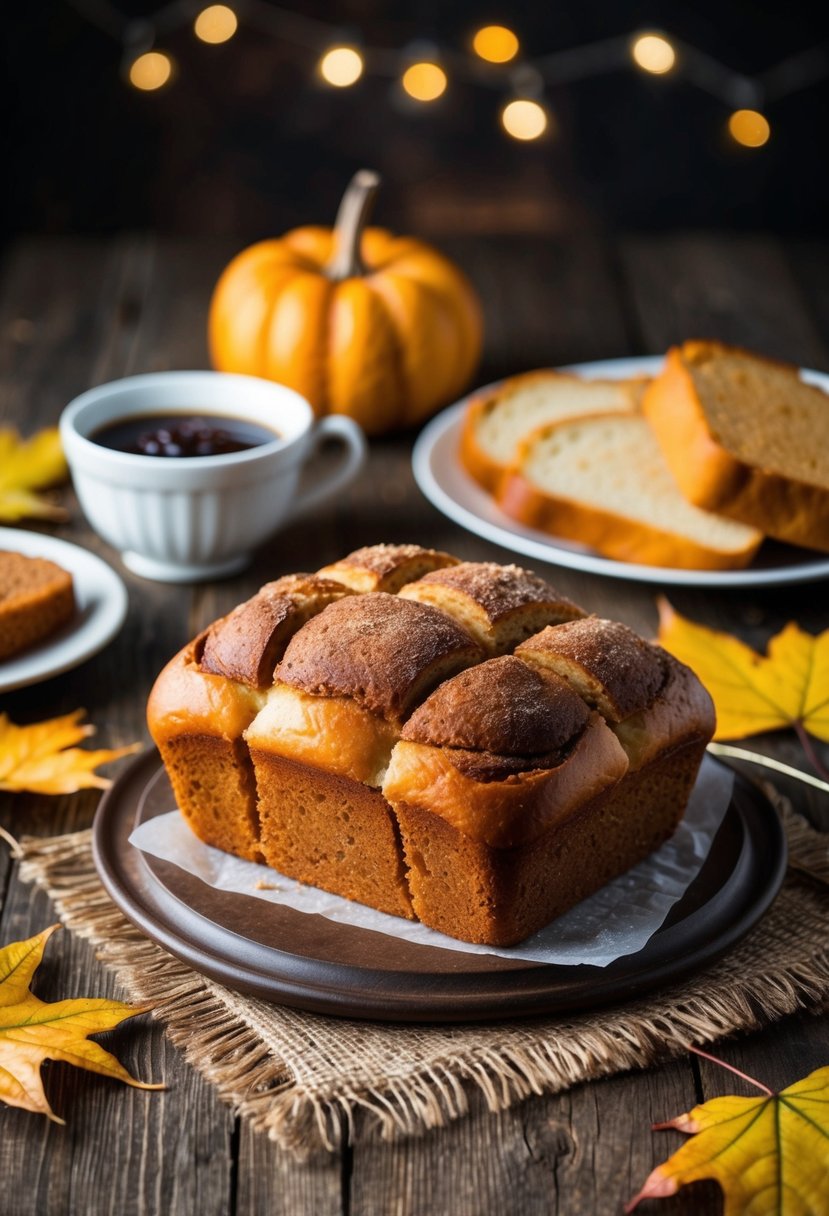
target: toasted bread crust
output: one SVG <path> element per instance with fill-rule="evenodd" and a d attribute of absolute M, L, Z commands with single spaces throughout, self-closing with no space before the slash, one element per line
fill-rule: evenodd
<path fill-rule="evenodd" d="M 411 544 L 382 544 L 357 549 L 338 562 L 322 568 L 319 572 L 320 576 L 336 580 L 361 593 L 381 591 L 393 594 L 398 592 L 404 585 L 421 577 L 431 571 L 456 564 L 458 559 L 446 553 Z"/>
<path fill-rule="evenodd" d="M 518 647 L 515 654 L 524 661 L 553 671 L 570 685 L 589 704 L 599 709 L 609 721 L 618 722 L 649 707 L 665 682 L 665 671 L 660 652 L 623 624 L 594 617 L 549 627 Z"/>
<path fill-rule="evenodd" d="M 403 728 L 402 738 L 415 742 L 507 756 L 525 757 L 555 752 L 569 744 L 583 731 L 590 713 L 584 701 L 556 676 L 531 668 L 514 656 L 502 656 L 473 667 L 445 682 L 417 709 Z"/>
<path fill-rule="evenodd" d="M 432 607 L 385 593 L 370 593 L 337 601 L 307 623 L 291 640 L 276 673 L 281 681 L 315 695 L 352 697 L 377 715 L 400 720 L 440 681 L 481 659 L 482 653 L 470 636 L 453 619 Z"/>
<path fill-rule="evenodd" d="M 291 575 L 264 585 L 257 594 L 210 627 L 205 638 L 199 665 L 204 672 L 222 675 L 255 688 L 267 687 L 272 681 L 275 668 L 293 634 L 313 615 L 335 600 L 354 593 L 351 589 L 330 579 L 324 579 L 314 575 Z"/>
<path fill-rule="evenodd" d="M 432 605 L 453 616 L 468 630 L 489 654 L 500 654 L 512 651 L 521 640 L 549 624 L 584 616 L 583 610 L 543 580 L 515 565 L 501 566 L 485 563 L 464 563 L 427 575 L 402 589 L 400 596 Z"/>

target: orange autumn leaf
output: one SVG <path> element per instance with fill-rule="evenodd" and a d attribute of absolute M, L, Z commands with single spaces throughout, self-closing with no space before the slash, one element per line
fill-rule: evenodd
<path fill-rule="evenodd" d="M 4 426 L 0 431 L 0 520 L 11 523 L 24 518 L 39 518 L 57 521 L 67 518 L 67 512 L 36 492 L 66 479 L 67 469 L 57 428 L 46 428 L 24 441 L 17 431 Z"/>
<path fill-rule="evenodd" d="M 67 794 L 86 788 L 108 788 L 112 782 L 93 771 L 99 766 L 132 753 L 141 746 L 137 743 L 123 748 L 90 750 L 71 746 L 94 733 L 95 726 L 79 723 L 85 711 L 77 710 L 70 714 L 26 726 L 17 726 L 4 714 L 0 714 L 0 790 L 25 791 L 47 794 Z"/>
<path fill-rule="evenodd" d="M 829 1216 L 829 1067 L 823 1067 L 777 1094 L 768 1091 L 757 1097 L 719 1096 L 656 1128 L 673 1127 L 694 1137 L 651 1173 L 642 1190 L 624 1209 L 631 1213 L 641 1200 L 671 1196 L 687 1183 L 703 1179 L 715 1179 L 725 1192 L 724 1216 Z"/>
<path fill-rule="evenodd" d="M 41 1113 L 58 1123 L 64 1123 L 51 1109 L 43 1089 L 40 1069 L 44 1059 L 61 1060 L 93 1072 L 118 1079 L 131 1086 L 144 1089 L 162 1089 L 162 1085 L 141 1082 L 133 1078 L 114 1056 L 87 1037 L 113 1028 L 125 1020 L 147 1010 L 150 1006 L 131 1006 L 114 1000 L 78 998 L 49 1003 L 43 1002 L 28 990 L 31 979 L 41 960 L 47 940 L 59 925 L 54 925 L 26 941 L 11 943 L 0 950 L 0 1101 L 36 1113 Z"/>
<path fill-rule="evenodd" d="M 740 738 L 756 733 L 788 727 L 801 727 L 817 738 L 829 742 L 829 629 L 816 637 L 807 633 L 791 622 L 769 642 L 767 656 L 757 653 L 736 637 L 701 626 L 677 614 L 666 600 L 660 597 L 658 602 L 660 622 L 658 639 L 661 645 L 694 670 L 713 698 L 717 714 L 716 739 Z"/>

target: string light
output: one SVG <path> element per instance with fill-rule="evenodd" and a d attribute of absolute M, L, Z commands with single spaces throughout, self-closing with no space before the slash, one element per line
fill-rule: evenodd
<path fill-rule="evenodd" d="M 672 45 L 664 36 L 656 34 L 645 34 L 637 37 L 632 44 L 631 53 L 635 63 L 643 70 L 651 74 L 660 75 L 667 73 L 674 67 L 676 60 L 676 54 Z"/>
<path fill-rule="evenodd" d="M 740 109 L 731 114 L 728 120 L 728 129 L 734 141 L 746 147 L 757 148 L 767 143 L 771 135 L 770 125 L 765 116 L 756 110 L 748 109 Z"/>
<path fill-rule="evenodd" d="M 738 72 L 702 50 L 661 32 L 643 31 L 626 36 L 620 35 L 526 59 L 502 75 L 501 82 L 516 98 L 503 105 L 500 116 L 503 129 L 515 139 L 532 140 L 543 135 L 551 120 L 541 100 L 546 90 L 615 71 L 631 62 L 649 74 L 663 75 L 678 67 L 690 83 L 731 110 L 736 105 L 758 105 L 761 98 L 781 99 L 829 78 L 829 44 L 812 46 L 753 77 Z M 364 53 L 349 45 L 324 45 L 338 37 L 335 27 L 318 18 L 274 6 L 269 0 L 243 0 L 245 24 L 268 36 L 280 38 L 302 49 L 317 48 L 319 77 L 339 89 L 353 84 L 366 72 L 393 78 L 403 69 L 402 90 L 417 102 L 433 102 L 448 88 L 447 72 L 440 65 L 445 52 L 428 42 L 415 42 L 404 48 L 369 47 Z M 125 79 L 138 90 L 150 92 L 163 88 L 177 74 L 177 66 L 168 54 L 152 49 L 158 35 L 166 36 L 189 23 L 196 11 L 193 30 L 202 41 L 220 43 L 234 36 L 240 23 L 231 4 L 205 4 L 202 0 L 163 0 L 155 11 L 137 19 L 130 18 L 111 0 L 65 0 L 80 16 L 120 44 Z M 517 35 L 505 25 L 480 26 L 472 37 L 471 50 L 478 58 L 492 64 L 511 63 L 521 49 Z M 768 119 L 756 109 L 741 109 L 731 112 L 727 128 L 735 144 L 759 149 L 772 137 Z M 498 77 L 454 52 L 450 58 L 456 78 L 471 85 L 499 85 Z"/>
<path fill-rule="evenodd" d="M 428 102 L 435 100 L 443 94 L 446 89 L 448 81 L 446 74 L 440 66 L 432 62 L 423 61 L 412 64 L 407 68 L 402 77 L 402 86 L 406 93 L 417 101 Z"/>
<path fill-rule="evenodd" d="M 363 72 L 364 66 L 362 57 L 355 48 L 347 46 L 337 46 L 330 49 L 324 54 L 319 63 L 319 73 L 328 84 L 340 88 L 351 86 L 359 79 Z"/>
<path fill-rule="evenodd" d="M 203 9 L 197 16 L 194 23 L 194 33 L 202 41 L 209 44 L 221 44 L 231 39 L 238 29 L 238 19 L 233 9 L 223 4 L 214 4 Z"/>
<path fill-rule="evenodd" d="M 170 56 L 163 52 L 157 51 L 148 51 L 135 58 L 129 68 L 128 76 L 131 84 L 140 91 L 155 91 L 167 84 L 171 78 L 173 71 L 173 64 Z"/>
<path fill-rule="evenodd" d="M 475 33 L 472 43 L 473 49 L 479 57 L 489 62 L 499 64 L 508 62 L 516 56 L 520 46 L 518 38 L 513 31 L 506 27 L 499 25 L 490 25 L 480 29 Z"/>
<path fill-rule="evenodd" d="M 516 99 L 506 104 L 501 113 L 501 122 L 506 132 L 515 139 L 522 141 L 532 141 L 543 135 L 548 128 L 548 118 L 546 110 L 539 102 L 528 99 Z"/>

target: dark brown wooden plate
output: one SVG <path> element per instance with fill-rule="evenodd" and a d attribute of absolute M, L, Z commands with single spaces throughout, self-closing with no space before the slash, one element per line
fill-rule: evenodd
<path fill-rule="evenodd" d="M 737 942 L 761 917 L 778 892 L 786 867 L 786 839 L 775 811 L 759 790 L 736 774 L 732 800 L 703 869 L 644 949 L 603 968 L 588 966 L 552 966 L 422 946 L 239 894 L 217 891 L 172 864 L 141 853 L 127 841 L 136 824 L 168 811 L 174 800 L 157 752 L 152 750 L 133 760 L 101 801 L 94 824 L 93 849 L 98 872 L 112 899 L 132 922 L 158 944 L 196 970 L 232 988 L 271 1001 L 326 1014 L 412 1022 L 488 1020 L 589 1008 L 638 996 L 709 963 Z"/>

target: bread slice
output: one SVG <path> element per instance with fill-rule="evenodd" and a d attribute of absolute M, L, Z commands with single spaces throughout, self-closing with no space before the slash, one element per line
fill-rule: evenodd
<path fill-rule="evenodd" d="M 72 617 L 75 611 L 75 603 L 72 575 L 56 564 L 43 558 L 28 556 L 14 552 L 2 551 L 0 555 L 0 661 L 24 651 L 55 632 Z"/>
<path fill-rule="evenodd" d="M 515 459 L 519 443 L 538 427 L 565 417 L 598 412 L 636 412 L 646 382 L 644 378 L 625 381 L 605 380 L 587 380 L 578 376 L 546 370 L 539 370 L 515 376 L 504 381 L 493 390 L 471 400 L 465 415 L 460 448 L 461 462 L 473 478 L 489 492 L 497 492 L 503 475 Z"/>
<path fill-rule="evenodd" d="M 522 523 L 589 546 L 608 557 L 649 565 L 691 569 L 725 569 L 748 565 L 764 537 L 758 530 L 704 511 L 685 501 L 673 480 L 649 424 L 642 415 L 606 413 L 561 421 L 541 428 L 521 445 L 517 463 L 504 479 L 498 501 L 504 512 Z"/>
<path fill-rule="evenodd" d="M 695 504 L 753 526 L 778 539 L 829 552 L 829 395 L 802 381 L 797 368 L 718 343 L 691 341 L 669 351 L 664 370 L 645 393 L 644 407 L 672 473 L 685 496 Z"/>

